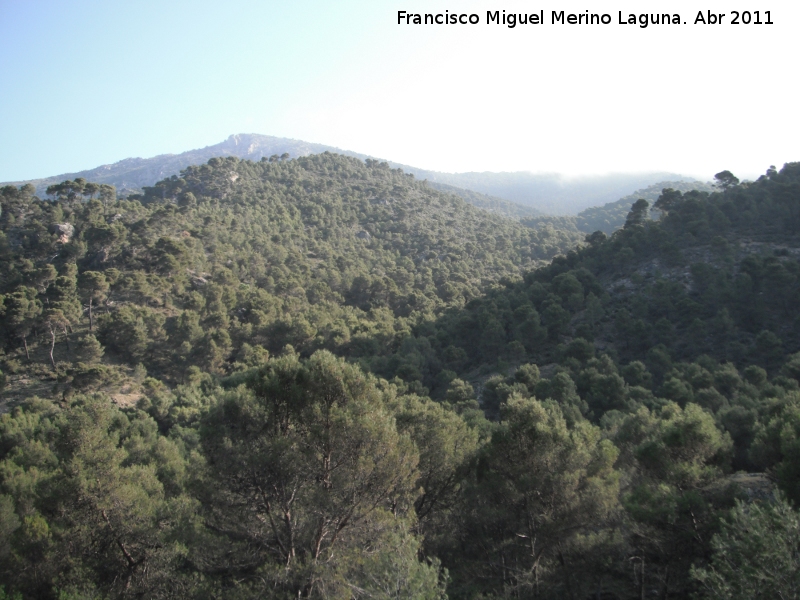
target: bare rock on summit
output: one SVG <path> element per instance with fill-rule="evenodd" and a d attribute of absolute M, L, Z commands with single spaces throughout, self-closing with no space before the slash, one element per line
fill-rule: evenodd
<path fill-rule="evenodd" d="M 118 194 L 140 193 L 144 186 L 151 186 L 163 179 L 178 174 L 190 165 L 200 165 L 215 157 L 235 156 L 241 159 L 256 161 L 274 154 L 288 153 L 292 157 L 323 153 L 327 151 L 354 156 L 364 160 L 367 156 L 329 146 L 305 142 L 298 140 L 253 134 L 238 134 L 229 136 L 225 141 L 218 144 L 177 154 L 165 154 L 149 158 L 127 158 L 113 164 L 103 165 L 90 170 L 62 174 L 42 179 L 29 180 L 36 188 L 37 194 L 44 198 L 47 186 L 80 177 L 93 182 L 114 185 L 117 189 Z M 21 185 L 26 182 L 4 182 L 0 185 Z"/>

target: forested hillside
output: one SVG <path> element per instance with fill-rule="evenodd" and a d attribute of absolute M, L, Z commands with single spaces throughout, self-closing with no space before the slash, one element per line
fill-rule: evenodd
<path fill-rule="evenodd" d="M 3 291 L 14 305 L 4 321 L 10 346 L 20 352 L 34 327 L 33 341 L 40 339 L 42 317 L 57 303 L 68 334 L 86 319 L 81 305 L 92 303 L 97 322 L 90 335 L 118 358 L 171 381 L 182 379 L 188 364 L 219 373 L 246 348 L 262 347 L 275 353 L 289 343 L 305 355 L 324 347 L 346 356 L 384 354 L 392 350 L 396 338 L 424 315 L 434 315 L 446 307 L 460 306 L 505 277 L 514 277 L 575 245 L 580 237 L 545 229 L 534 231 L 510 220 L 475 209 L 457 197 L 438 192 L 383 163 L 325 154 L 289 161 L 251 163 L 233 158 L 217 159 L 146 189 L 146 194 L 118 201 L 102 197 L 111 188 L 68 182 L 49 188 L 57 202 L 39 201 L 27 189 L 5 188 Z M 56 340 L 53 363 L 72 355 L 68 335 Z M 35 344 L 35 352 L 44 352 L 46 344 Z"/>
<path fill-rule="evenodd" d="M 673 189 L 684 193 L 694 190 L 709 192 L 715 191 L 712 185 L 698 181 L 662 181 L 636 191 L 616 201 L 601 206 L 588 208 L 580 212 L 576 217 L 576 225 L 579 230 L 588 233 L 592 233 L 599 230 L 609 235 L 624 225 L 628 213 L 632 205 L 639 199 L 645 199 L 651 204 L 656 201 L 664 189 Z M 649 216 L 657 219 L 661 214 L 657 211 L 653 211 Z"/>
<path fill-rule="evenodd" d="M 748 184 L 723 171 L 713 191 L 662 190 L 653 204 L 661 219 L 648 219 L 649 201 L 635 200 L 620 231 L 585 235 L 548 225 L 535 228 L 473 207 L 378 161 L 324 154 L 289 160 L 212 159 L 123 200 L 109 187 L 75 179 L 51 186 L 41 201 L 30 187 L 0 189 L 0 316 L 3 338 L 0 383 L 5 412 L 0 421 L 0 598 L 402 598 L 429 599 L 791 597 L 800 584 L 800 535 L 796 505 L 800 500 L 800 321 L 794 313 L 800 299 L 800 163 L 791 163 Z"/>
<path fill-rule="evenodd" d="M 575 216 L 563 216 L 557 217 L 545 215 L 537 215 L 533 216 L 517 213 L 523 223 L 531 227 L 540 227 L 549 225 L 557 229 L 571 231 L 575 230 L 587 233 L 598 231 L 610 235 L 625 224 L 627 216 L 633 204 L 640 199 L 646 200 L 651 204 L 656 201 L 664 189 L 671 189 L 682 192 L 695 190 L 709 192 L 715 191 L 713 185 L 696 181 L 663 181 L 636 191 L 617 200 L 603 205 L 584 209 Z M 647 214 L 647 218 L 656 219 L 660 218 L 660 210 L 650 210 Z"/>
<path fill-rule="evenodd" d="M 542 215 L 541 211 L 529 206 L 519 204 L 496 197 L 484 194 L 467 189 L 457 187 L 445 184 L 428 181 L 428 185 L 435 189 L 460 196 L 468 203 L 481 209 L 508 217 L 515 218 L 533 217 Z"/>

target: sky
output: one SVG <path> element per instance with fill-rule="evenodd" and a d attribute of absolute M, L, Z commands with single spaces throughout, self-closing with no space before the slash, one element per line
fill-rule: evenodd
<path fill-rule="evenodd" d="M 0 181 L 17 181 L 88 169 L 127 158 L 177 153 L 218 143 L 234 133 L 259 133 L 330 145 L 426 169 L 450 172 L 481 171 L 557 172 L 569 175 L 661 170 L 709 179 L 724 168 L 741 177 L 757 177 L 771 165 L 800 160 L 796 73 L 797 36 L 800 31 L 800 3 L 773 3 L 770 25 L 731 25 L 732 10 L 748 7 L 714 0 L 661 2 L 532 0 L 400 0 L 186 1 L 0 0 Z M 397 25 L 399 10 L 411 13 L 475 13 L 480 25 Z M 544 12 L 546 24 L 509 27 L 486 23 L 486 11 Z M 619 14 L 640 13 L 678 13 L 685 25 L 619 25 Z M 550 25 L 552 10 L 583 13 L 611 15 L 610 25 Z M 695 24 L 698 11 L 707 17 L 708 11 L 725 15 L 722 24 Z"/>

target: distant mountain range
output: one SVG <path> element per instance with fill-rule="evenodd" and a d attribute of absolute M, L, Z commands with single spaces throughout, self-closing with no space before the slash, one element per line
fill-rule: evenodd
<path fill-rule="evenodd" d="M 543 213 L 573 215 L 589 207 L 603 205 L 660 181 L 695 181 L 679 174 L 664 172 L 632 173 L 618 173 L 570 178 L 554 173 L 538 174 L 527 172 L 491 172 L 441 173 L 388 161 L 393 168 L 400 168 L 420 179 L 428 180 L 432 187 L 459 194 L 467 201 L 492 211 L 518 217 L 533 216 Z M 31 182 L 37 189 L 37 194 L 44 197 L 47 186 L 69 179 L 80 177 L 90 181 L 114 185 L 121 194 L 138 192 L 144 187 L 176 174 L 190 165 L 203 164 L 213 157 L 232 156 L 257 161 L 263 158 L 288 153 L 292 158 L 325 152 L 332 152 L 364 159 L 374 157 L 325 145 L 284 138 L 254 134 L 236 134 L 218 144 L 177 154 L 166 154 L 146 159 L 130 158 L 111 164 L 80 172 L 62 174 L 46 178 L 26 181 L 7 182 L 1 185 L 20 185 Z"/>
<path fill-rule="evenodd" d="M 89 181 L 114 185 L 120 193 L 133 192 L 140 192 L 144 186 L 151 186 L 163 179 L 177 174 L 188 166 L 202 164 L 214 157 L 231 156 L 257 161 L 264 157 L 287 152 L 293 157 L 302 156 L 330 151 L 355 156 L 364 159 L 367 155 L 359 155 L 323 145 L 276 137 L 244 134 L 246 135 L 231 135 L 223 142 L 200 149 L 191 150 L 178 154 L 164 154 L 149 158 L 128 158 L 109 165 L 103 165 L 89 170 L 62 174 L 41 179 L 7 183 L 13 185 L 32 183 L 37 189 L 37 193 L 42 197 L 48 186 L 69 179 L 81 177 Z"/>

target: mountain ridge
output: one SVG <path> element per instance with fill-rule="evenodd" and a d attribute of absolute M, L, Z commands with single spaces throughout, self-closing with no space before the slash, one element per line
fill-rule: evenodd
<path fill-rule="evenodd" d="M 663 172 L 643 173 L 622 173 L 568 178 L 558 174 L 521 172 L 483 172 L 445 173 L 423 169 L 386 160 L 392 168 L 400 168 L 420 179 L 426 179 L 435 187 L 445 185 L 494 197 L 489 203 L 501 200 L 550 214 L 576 214 L 586 208 L 606 204 L 659 181 L 670 180 L 693 180 L 679 174 Z M 81 177 L 89 181 L 114 185 L 121 194 L 135 193 L 190 166 L 205 163 L 211 158 L 230 156 L 257 161 L 272 156 L 287 153 L 293 158 L 324 152 L 331 152 L 364 160 L 380 158 L 327 145 L 258 134 L 233 134 L 221 143 L 176 154 L 163 154 L 148 158 L 129 158 L 90 169 L 31 180 L 5 182 L 0 185 L 18 186 L 29 183 L 35 186 L 38 194 L 44 197 L 46 188 L 50 185 Z M 509 210 L 528 217 L 529 211 L 513 208 Z"/>

